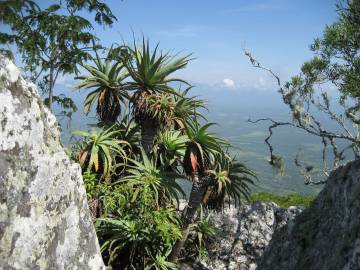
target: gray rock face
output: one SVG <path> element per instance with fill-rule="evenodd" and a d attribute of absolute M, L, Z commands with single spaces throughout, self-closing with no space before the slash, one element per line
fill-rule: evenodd
<path fill-rule="evenodd" d="M 251 270 L 256 269 L 257 264 L 265 249 L 272 237 L 273 233 L 287 223 L 291 223 L 295 216 L 301 212 L 301 208 L 291 207 L 288 209 L 281 209 L 274 203 L 254 203 L 250 204 L 244 204 L 239 210 L 233 206 L 226 208 L 223 213 L 213 214 L 212 220 L 221 233 L 218 237 L 218 241 L 210 246 L 211 250 L 208 255 L 208 259 L 202 259 L 195 262 L 182 265 L 182 269 L 201 269 L 222 270 L 226 269 L 231 270 L 239 269 L 244 270 Z"/>
<path fill-rule="evenodd" d="M 360 269 L 360 159 L 339 168 L 331 174 L 324 188 L 312 205 L 298 216 L 293 223 L 285 226 L 274 234 L 273 238 L 265 252 L 261 262 L 258 268 L 260 270 L 301 269 L 314 270 L 351 270 Z"/>
<path fill-rule="evenodd" d="M 0 269 L 103 269 L 104 265 L 99 250 L 99 246 L 89 212 L 79 165 L 71 162 L 65 153 L 59 142 L 59 133 L 55 118 L 42 103 L 36 91 L 36 87 L 22 78 L 19 71 L 12 62 L 0 55 Z"/>

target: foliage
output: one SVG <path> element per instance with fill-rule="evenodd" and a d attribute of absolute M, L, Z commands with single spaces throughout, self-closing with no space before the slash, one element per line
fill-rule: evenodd
<path fill-rule="evenodd" d="M 160 132 L 158 135 L 154 150 L 156 154 L 158 161 L 161 166 L 165 168 L 169 168 L 173 171 L 177 170 L 180 164 L 180 162 L 183 158 L 185 154 L 186 145 L 189 140 L 186 135 L 182 135 L 180 131 L 169 130 L 169 131 Z"/>
<path fill-rule="evenodd" d="M 112 130 L 116 131 L 115 136 L 117 139 L 122 140 L 127 142 L 129 144 L 124 146 L 124 150 L 126 151 L 128 157 L 132 157 L 133 154 L 140 154 L 140 138 L 141 136 L 138 125 L 135 123 L 134 119 L 129 117 L 129 115 L 127 115 L 119 121 L 118 121 L 114 123 L 116 124 L 112 125 Z"/>
<path fill-rule="evenodd" d="M 122 82 L 128 75 L 123 69 L 123 65 L 119 62 L 112 63 L 111 59 L 109 57 L 112 53 L 110 49 L 104 62 L 96 51 L 95 50 L 96 58 L 91 57 L 95 65 L 94 67 L 87 64 L 81 65 L 92 75 L 88 76 L 81 76 L 75 77 L 82 81 L 74 86 L 77 89 L 83 89 L 96 88 L 87 95 L 84 104 L 84 112 L 88 114 L 92 105 L 97 99 L 97 107 L 96 111 L 100 121 L 114 123 L 120 114 L 120 103 L 124 103 L 128 99 L 128 95 L 121 84 Z"/>
<path fill-rule="evenodd" d="M 127 181 L 126 183 L 116 186 L 105 200 L 105 204 L 108 208 L 107 212 L 109 217 L 105 218 L 99 219 L 97 223 L 97 229 L 102 251 L 107 262 L 122 269 L 129 266 L 139 269 L 147 267 L 153 269 L 168 269 L 166 268 L 160 268 L 167 266 L 169 270 L 173 265 L 165 259 L 174 242 L 181 237 L 180 226 L 178 217 L 174 209 L 168 205 L 159 206 L 156 200 L 157 195 L 154 189 L 146 188 L 139 188 Z M 138 195 L 134 201 L 134 194 Z"/>
<path fill-rule="evenodd" d="M 251 195 L 251 201 L 256 202 L 273 202 L 277 204 L 282 208 L 288 208 L 291 206 L 295 206 L 304 208 L 308 208 L 312 202 L 313 202 L 316 197 L 317 196 L 311 195 L 306 196 L 295 193 L 284 195 L 279 195 L 271 193 L 265 192 L 260 192 Z"/>
<path fill-rule="evenodd" d="M 216 154 L 220 154 L 224 151 L 221 148 L 229 145 L 225 140 L 218 137 L 214 134 L 208 131 L 209 127 L 210 127 L 215 123 L 208 123 L 202 126 L 198 122 L 194 122 L 186 131 L 189 138 L 189 140 L 185 154 L 183 164 L 184 162 L 184 169 L 187 175 L 193 175 L 194 171 L 202 175 L 207 170 L 209 165 L 214 159 Z"/>
<path fill-rule="evenodd" d="M 214 134 L 208 131 L 208 128 L 214 124 L 209 123 L 202 126 L 197 122 L 195 122 L 185 130 L 189 138 L 183 160 L 183 166 L 186 174 L 191 177 L 192 182 L 192 186 L 187 206 L 182 215 L 182 232 L 183 238 L 177 242 L 172 251 L 171 256 L 171 261 L 177 261 L 189 234 L 191 226 L 195 221 L 197 212 L 201 206 L 206 189 L 212 184 L 213 180 L 209 174 L 209 170 L 208 170 L 213 163 L 211 162 L 216 162 L 215 155 L 224 154 L 223 147 L 228 147 L 229 145 L 225 140 L 218 137 Z"/>
<path fill-rule="evenodd" d="M 190 55 L 185 56 L 180 58 L 176 58 L 168 53 L 162 54 L 164 53 L 158 51 L 158 44 L 152 52 L 148 40 L 147 41 L 143 38 L 141 47 L 137 46 L 134 40 L 133 48 L 128 47 L 128 49 L 124 58 L 124 64 L 128 71 L 133 81 L 128 83 L 127 89 L 143 92 L 150 94 L 161 93 L 165 92 L 173 93 L 173 90 L 169 83 L 174 82 L 182 82 L 188 84 L 186 81 L 178 78 L 169 78 L 170 75 L 176 71 L 185 68 L 190 60 Z"/>
<path fill-rule="evenodd" d="M 352 1 L 340 1 L 337 7 L 339 17 L 338 21 L 326 27 L 321 38 L 317 38 L 311 46 L 311 50 L 317 55 L 313 59 L 305 63 L 302 67 L 302 75 L 297 83 L 291 87 L 299 85 L 299 89 L 306 95 L 310 94 L 314 92 L 314 86 L 319 83 L 330 82 L 336 85 L 343 98 L 350 96 L 354 98 L 360 98 L 360 91 L 358 88 L 360 81 L 360 57 L 359 53 L 360 45 L 360 22 L 359 18 L 360 12 L 360 1 L 356 0 Z"/>
<path fill-rule="evenodd" d="M 148 189 L 154 194 L 153 202 L 157 206 L 172 203 L 173 198 L 178 201 L 178 197 L 180 194 L 185 195 L 181 187 L 177 183 L 174 179 L 181 177 L 181 176 L 175 173 L 161 170 L 161 167 L 159 168 L 154 160 L 148 158 L 144 150 L 142 148 L 142 163 L 135 160 L 130 160 L 133 165 L 129 165 L 128 171 L 129 175 L 122 178 L 119 182 L 125 182 L 129 185 L 133 187 L 134 191 L 132 201 L 138 200 L 138 195 L 141 190 Z"/>
<path fill-rule="evenodd" d="M 59 75 L 72 74 L 79 72 L 78 65 L 83 61 L 89 58 L 90 55 L 88 51 L 96 37 L 92 33 L 93 26 L 91 22 L 85 18 L 81 16 L 84 11 L 94 15 L 94 21 L 101 25 L 108 26 L 112 24 L 116 18 L 106 4 L 97 0 L 75 0 L 55 1 L 46 8 L 42 9 L 35 1 L 28 0 L 18 1 L 10 0 L 0 1 L 0 22 L 10 27 L 11 33 L 0 32 L 0 44 L 4 45 L 15 44 L 18 51 L 21 55 L 26 70 L 30 72 L 32 80 L 39 83 L 40 88 L 48 95 L 47 103 L 51 110 L 53 101 L 53 89 Z M 11 54 L 7 48 L 0 49 L 7 54 Z M 62 99 L 58 96 L 57 101 Z"/>
<path fill-rule="evenodd" d="M 192 123 L 196 122 L 200 119 L 207 120 L 199 111 L 201 109 L 206 109 L 206 102 L 203 100 L 197 98 L 196 96 L 188 97 L 189 90 L 193 87 L 188 87 L 185 91 L 177 93 L 174 97 L 174 104 L 175 102 L 173 117 L 174 128 L 178 130 L 183 130 L 187 128 Z"/>
<path fill-rule="evenodd" d="M 98 185 L 97 186 L 98 182 L 97 175 L 94 173 L 90 171 L 87 171 L 83 173 L 83 179 L 86 192 L 88 199 L 90 199 L 98 197 L 100 191 Z"/>
<path fill-rule="evenodd" d="M 161 173 L 151 165 L 151 161 L 147 160 L 143 164 L 136 162 L 128 172 L 133 174 L 110 185 L 97 179 L 94 174 L 88 171 L 84 173 L 84 179 L 87 192 L 90 200 L 96 199 L 100 200 L 101 210 L 101 217 L 97 219 L 96 226 L 101 248 L 105 262 L 116 268 L 123 269 L 127 267 L 132 267 L 136 269 L 176 269 L 175 265 L 167 260 L 168 255 L 174 242 L 181 237 L 179 218 L 173 206 L 173 200 L 168 196 L 162 196 L 167 199 L 159 201 L 160 194 L 168 194 L 163 192 L 167 185 L 154 185 L 154 182 L 158 183 L 158 181 L 164 183 L 164 179 L 160 177 Z"/>
<path fill-rule="evenodd" d="M 111 131 L 111 128 L 103 131 L 98 132 L 94 131 L 90 133 L 83 131 L 78 131 L 73 134 L 84 137 L 83 147 L 80 151 L 78 155 L 78 160 L 81 166 L 85 171 L 88 170 L 100 173 L 105 177 L 110 173 L 113 166 L 113 156 L 118 155 L 124 159 L 122 160 L 126 160 L 126 154 L 121 145 L 126 145 L 128 142 L 115 139 L 114 136 L 117 131 Z"/>
<path fill-rule="evenodd" d="M 222 154 L 220 155 L 216 155 L 216 161 L 214 164 L 214 169 L 209 171 L 214 180 L 214 185 L 210 186 L 206 192 L 203 201 L 204 204 L 213 209 L 222 209 L 226 199 L 230 205 L 231 202 L 238 206 L 243 199 L 249 200 L 251 193 L 251 185 L 254 185 L 254 179 L 256 179 L 255 173 L 249 169 L 243 164 L 232 159 L 226 154 Z"/>
<path fill-rule="evenodd" d="M 111 59 L 114 59 L 120 65 L 124 66 L 129 75 L 130 80 L 123 84 L 124 89 L 131 92 L 130 105 L 134 119 L 140 125 L 141 131 L 141 143 L 147 154 L 150 154 L 156 134 L 160 126 L 165 127 L 171 125 L 174 119 L 175 101 L 174 96 L 176 92 L 170 84 L 173 83 L 188 83 L 182 79 L 169 77 L 175 72 L 186 67 L 190 60 L 190 54 L 179 58 L 168 53 L 163 53 L 158 50 L 158 44 L 152 51 L 149 41 L 143 38 L 140 47 L 134 41 L 132 46 L 121 45 L 115 48 L 111 53 Z"/>
<path fill-rule="evenodd" d="M 152 256 L 153 263 L 148 266 L 145 268 L 146 270 L 151 269 L 159 270 L 163 270 L 178 269 L 177 265 L 174 263 L 166 260 L 168 259 L 165 259 L 169 256 L 171 249 L 169 249 L 164 255 L 158 254 L 157 254 L 155 258 Z"/>
<path fill-rule="evenodd" d="M 143 38 L 141 47 L 137 46 L 134 40 L 133 48 L 129 48 L 123 56 L 123 63 L 127 70 L 132 80 L 126 84 L 126 89 L 136 91 L 132 97 L 133 113 L 136 120 L 140 123 L 146 119 L 157 119 L 158 121 L 165 122 L 171 117 L 174 105 L 173 97 L 169 96 L 175 92 L 169 83 L 175 82 L 188 83 L 182 79 L 168 77 L 173 73 L 181 69 L 185 68 L 190 60 L 190 55 L 178 58 L 176 58 L 167 53 L 158 52 L 158 44 L 152 52 L 148 41 Z"/>
<path fill-rule="evenodd" d="M 191 234 L 188 241 L 186 245 L 187 253 L 189 257 L 207 257 L 207 244 L 214 240 L 219 232 L 211 220 L 212 212 L 205 212 L 202 206 L 200 209 L 196 223 L 191 226 Z"/>

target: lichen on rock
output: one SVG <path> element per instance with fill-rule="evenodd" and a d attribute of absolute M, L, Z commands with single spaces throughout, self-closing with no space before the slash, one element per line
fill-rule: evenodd
<path fill-rule="evenodd" d="M 0 269 L 104 269 L 97 239 L 88 208 L 85 189 L 84 189 L 79 165 L 71 162 L 65 153 L 59 141 L 59 131 L 55 116 L 43 105 L 34 85 L 21 77 L 20 72 L 10 60 L 0 55 Z"/>
<path fill-rule="evenodd" d="M 212 213 L 210 220 L 218 230 L 218 235 L 214 241 L 207 247 L 209 251 L 206 258 L 199 258 L 194 261 L 187 260 L 181 265 L 181 269 L 212 270 L 255 270 L 260 259 L 274 232 L 286 224 L 291 222 L 303 209 L 296 207 L 291 207 L 287 209 L 283 209 L 274 203 L 254 202 L 256 203 L 245 203 L 237 208 L 233 205 L 221 212 L 217 213 Z"/>
<path fill-rule="evenodd" d="M 311 270 L 356 270 L 360 269 L 360 225 L 359 221 L 360 213 L 360 159 L 341 167 L 332 172 L 327 181 L 325 186 L 311 206 L 298 215 L 292 224 L 288 224 L 276 232 L 265 251 L 264 255 L 259 265 L 258 270 L 306 269 Z"/>

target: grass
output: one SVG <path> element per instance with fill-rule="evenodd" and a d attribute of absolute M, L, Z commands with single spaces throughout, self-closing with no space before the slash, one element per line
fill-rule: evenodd
<path fill-rule="evenodd" d="M 306 196 L 295 193 L 290 194 L 286 195 L 279 195 L 266 192 L 260 192 L 251 195 L 251 201 L 256 202 L 273 202 L 277 204 L 282 208 L 287 208 L 291 206 L 295 206 L 303 208 L 307 208 L 309 207 L 311 203 L 316 197 L 317 196 L 313 195 Z"/>

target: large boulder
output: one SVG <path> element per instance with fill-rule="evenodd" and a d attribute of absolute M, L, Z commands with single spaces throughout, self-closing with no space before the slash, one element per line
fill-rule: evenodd
<path fill-rule="evenodd" d="M 104 265 L 99 250 L 99 246 L 88 208 L 86 196 L 79 165 L 71 162 L 65 153 L 59 141 L 59 132 L 55 118 L 43 104 L 37 93 L 35 85 L 23 79 L 15 65 L 6 58 L 0 55 L 0 269 L 103 269 Z"/>
<path fill-rule="evenodd" d="M 272 237 L 274 231 L 278 230 L 287 223 L 291 223 L 295 216 L 303 210 L 294 206 L 284 210 L 274 203 L 247 203 L 238 208 L 233 205 L 219 213 L 212 213 L 211 218 L 212 222 L 218 230 L 219 234 L 213 243 L 209 244 L 209 252 L 207 258 L 189 260 L 181 265 L 181 269 L 214 270 L 238 270 L 252 270 L 256 269 L 258 263 L 265 249 Z"/>
<path fill-rule="evenodd" d="M 356 270 L 360 269 L 360 159 L 337 169 L 330 175 L 324 188 L 310 207 L 297 216 L 294 222 L 283 227 L 275 233 L 259 265 L 258 270 L 278 270 L 289 269 L 294 270 L 298 269 L 317 270 Z"/>

